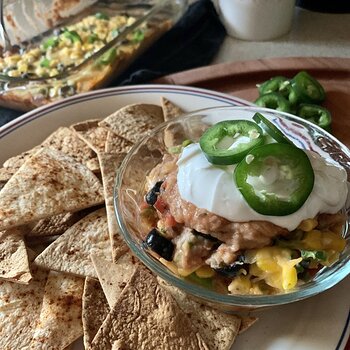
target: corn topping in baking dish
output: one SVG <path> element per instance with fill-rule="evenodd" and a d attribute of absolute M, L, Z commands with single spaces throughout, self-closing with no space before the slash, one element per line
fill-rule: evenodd
<path fill-rule="evenodd" d="M 11 52 L 6 52 L 0 59 L 0 73 L 10 77 L 33 78 L 48 78 L 56 76 L 68 69 L 79 65 L 117 36 L 127 27 L 133 24 L 136 19 L 126 14 L 110 17 L 104 13 L 99 12 L 86 17 L 75 23 L 59 29 L 55 29 L 52 36 L 43 41 L 39 46 L 30 48 L 20 47 L 16 48 Z M 101 56 L 96 63 L 103 66 L 110 64 L 115 60 L 118 54 L 129 53 L 135 50 L 143 40 L 148 26 L 144 23 L 143 26 L 130 33 L 123 41 L 121 47 L 111 49 Z M 73 95 L 76 89 L 75 84 L 68 81 L 68 85 L 63 88 L 58 87 L 50 92 L 50 97 L 57 95 Z"/>

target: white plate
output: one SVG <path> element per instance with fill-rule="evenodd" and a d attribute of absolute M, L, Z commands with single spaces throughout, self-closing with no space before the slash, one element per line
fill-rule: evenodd
<path fill-rule="evenodd" d="M 104 117 L 121 107 L 128 104 L 140 102 L 159 104 L 161 95 L 177 104 L 186 111 L 192 111 L 204 108 L 222 106 L 250 105 L 248 102 L 235 97 L 211 91 L 189 87 L 158 85 L 139 85 L 141 86 L 116 88 L 101 90 L 73 97 L 57 103 L 37 109 L 22 116 L 0 128 L 0 162 L 4 161 L 9 157 L 26 150 L 39 143 L 53 131 L 60 126 L 66 126 L 76 122 L 88 119 Z M 350 300 L 349 296 L 350 284 L 349 276 L 333 289 L 307 300 L 296 303 L 257 312 L 260 319 L 252 328 L 238 338 L 234 345 L 233 349 L 253 350 L 297 350 L 328 350 L 332 349 L 337 350 L 344 349 L 350 332 Z M 75 344 L 74 349 L 83 349 L 81 341 Z"/>

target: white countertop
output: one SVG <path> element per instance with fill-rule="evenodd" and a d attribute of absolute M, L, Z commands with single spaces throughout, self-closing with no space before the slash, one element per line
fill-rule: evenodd
<path fill-rule="evenodd" d="M 252 60 L 261 58 L 280 57 L 293 57 L 312 56 L 335 57 L 343 57 L 350 58 L 350 14 L 333 14 L 313 12 L 296 7 L 291 31 L 287 34 L 274 40 L 261 42 L 245 41 L 233 38 L 227 36 L 224 41 L 217 55 L 212 63 L 218 63 L 235 61 Z"/>

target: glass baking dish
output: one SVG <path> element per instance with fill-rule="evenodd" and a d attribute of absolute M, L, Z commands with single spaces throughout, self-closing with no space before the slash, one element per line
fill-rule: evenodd
<path fill-rule="evenodd" d="M 187 0 L 101 1 L 78 1 L 79 5 L 71 9 L 67 8 L 68 2 L 61 1 L 61 7 L 57 7 L 58 0 L 45 0 L 46 7 L 36 8 L 38 1 L 18 0 L 8 0 L 1 9 L 1 19 L 0 38 L 3 48 L 0 58 L 0 106 L 26 111 L 63 98 L 105 86 L 113 79 L 121 73 L 146 49 L 175 24 L 186 8 Z M 34 16 L 35 22 L 29 22 L 30 16 Z M 51 2 L 50 11 L 46 4 Z M 36 22 L 35 28 L 30 24 Z M 29 28 L 34 32 L 29 34 Z M 66 8 L 62 9 L 64 3 Z"/>

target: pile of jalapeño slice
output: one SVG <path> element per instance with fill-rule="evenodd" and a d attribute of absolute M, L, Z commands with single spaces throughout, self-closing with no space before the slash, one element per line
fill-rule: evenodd
<path fill-rule="evenodd" d="M 296 212 L 305 202 L 309 196 L 314 186 L 314 172 L 309 159 L 305 152 L 297 147 L 271 122 L 260 113 L 256 113 L 252 119 L 256 122 L 245 120 L 230 120 L 219 122 L 206 130 L 200 139 L 200 146 L 204 154 L 210 163 L 220 166 L 236 165 L 233 174 L 236 185 L 250 207 L 262 215 L 283 216 Z M 266 138 L 263 134 L 263 130 L 276 142 L 266 143 Z"/>
<path fill-rule="evenodd" d="M 325 91 L 321 84 L 313 77 L 305 71 L 301 71 L 291 79 L 281 76 L 277 76 L 257 85 L 259 93 L 259 98 L 254 102 L 259 106 L 278 110 L 284 112 L 292 113 L 315 124 L 331 133 L 331 116 L 330 111 L 319 105 L 324 101 L 326 96 Z"/>

